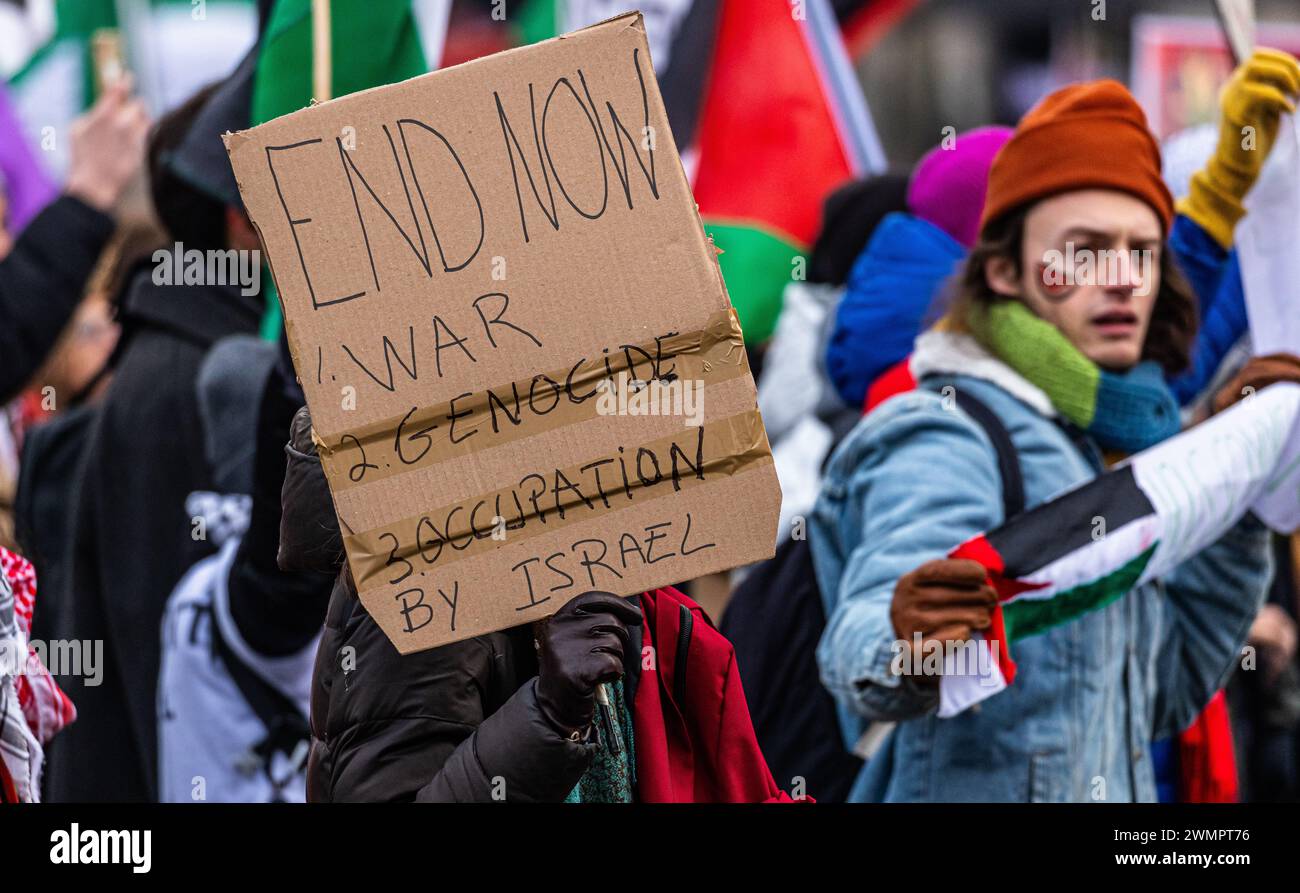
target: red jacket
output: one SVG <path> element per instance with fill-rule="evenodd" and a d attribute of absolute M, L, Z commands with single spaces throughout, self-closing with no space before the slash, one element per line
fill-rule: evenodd
<path fill-rule="evenodd" d="M 731 643 L 716 630 L 699 604 L 672 588 L 644 592 L 639 598 L 644 615 L 642 665 L 633 705 L 637 792 L 639 802 L 791 802 L 791 798 L 778 788 L 757 743 Z"/>

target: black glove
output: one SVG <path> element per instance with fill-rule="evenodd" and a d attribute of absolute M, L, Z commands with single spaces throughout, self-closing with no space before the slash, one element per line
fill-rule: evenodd
<path fill-rule="evenodd" d="M 595 709 L 595 689 L 597 684 L 614 681 L 624 674 L 624 654 L 629 642 L 628 625 L 641 625 L 642 617 L 639 607 L 627 600 L 607 592 L 591 591 L 571 600 L 546 622 L 539 634 L 539 674 L 536 688 L 538 704 L 548 720 L 568 736 L 586 729 L 591 724 Z"/>

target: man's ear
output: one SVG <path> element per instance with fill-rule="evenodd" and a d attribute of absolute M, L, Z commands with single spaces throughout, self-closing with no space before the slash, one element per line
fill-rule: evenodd
<path fill-rule="evenodd" d="M 1019 273 L 1015 265 L 1011 259 L 1005 256 L 996 255 L 986 259 L 984 267 L 984 275 L 986 283 L 993 292 L 1004 297 L 1018 298 L 1023 297 Z"/>

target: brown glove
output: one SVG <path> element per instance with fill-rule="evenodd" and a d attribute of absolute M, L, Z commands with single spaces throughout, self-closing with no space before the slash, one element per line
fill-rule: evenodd
<path fill-rule="evenodd" d="M 1291 354 L 1279 353 L 1251 358 L 1231 381 L 1217 392 L 1212 401 L 1212 409 L 1216 414 L 1225 410 L 1245 398 L 1272 384 L 1283 382 L 1300 382 L 1300 357 Z"/>
<path fill-rule="evenodd" d="M 997 602 L 996 591 L 987 583 L 985 567 L 970 559 L 940 559 L 927 562 L 899 579 L 895 587 L 891 608 L 891 622 L 899 639 L 911 645 L 918 632 L 924 641 L 963 641 L 970 638 L 972 631 L 987 629 L 991 623 L 991 613 Z"/>

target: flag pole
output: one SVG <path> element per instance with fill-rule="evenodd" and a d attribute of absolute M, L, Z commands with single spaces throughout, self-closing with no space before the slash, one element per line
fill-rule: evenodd
<path fill-rule="evenodd" d="M 1254 0 L 1216 0 L 1215 6 L 1220 24 L 1225 34 L 1234 66 L 1242 64 L 1250 55 L 1254 48 L 1256 24 Z"/>
<path fill-rule="evenodd" d="M 313 66 L 313 99 L 317 102 L 325 102 L 332 98 L 332 78 L 330 0 L 312 0 Z"/>

